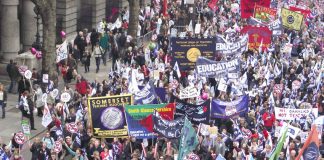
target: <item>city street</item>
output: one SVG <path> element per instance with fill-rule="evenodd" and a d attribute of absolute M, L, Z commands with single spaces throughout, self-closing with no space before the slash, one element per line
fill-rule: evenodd
<path fill-rule="evenodd" d="M 21 114 L 20 110 L 15 107 L 18 103 L 18 94 L 8 94 L 8 97 L 6 111 L 6 118 L 4 119 L 0 119 L 0 136 L 5 144 L 8 144 L 12 137 L 12 134 L 16 132 L 21 131 Z M 84 67 L 79 64 L 78 69 L 80 74 L 84 76 L 87 80 L 91 82 L 96 79 L 100 81 L 101 81 L 108 77 L 108 72 L 110 71 L 111 67 L 111 61 L 107 62 L 107 64 L 105 67 L 102 63 L 100 67 L 99 73 L 95 73 L 95 69 L 96 67 L 94 58 L 91 58 L 90 72 L 86 73 L 84 73 Z M 38 130 L 31 130 L 31 135 L 30 137 L 31 141 L 36 137 L 43 137 L 45 129 L 46 128 L 41 125 L 41 122 L 42 118 L 34 114 L 35 124 L 35 128 Z M 31 158 L 31 153 L 29 150 L 28 142 L 27 141 L 23 147 L 22 152 L 23 157 L 27 160 Z M 0 82 L 4 84 L 7 88 L 10 82 L 9 77 L 4 76 L 0 76 Z M 60 78 L 59 85 L 59 89 L 62 89 L 64 86 L 61 76 Z M 74 86 L 75 82 L 74 80 L 71 84 L 69 85 Z"/>

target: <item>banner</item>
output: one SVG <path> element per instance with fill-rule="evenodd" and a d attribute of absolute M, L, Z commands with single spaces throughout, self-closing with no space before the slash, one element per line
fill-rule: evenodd
<path fill-rule="evenodd" d="M 275 107 L 275 118 L 281 120 L 292 120 L 299 119 L 303 117 L 307 117 L 310 113 L 313 113 L 316 118 L 318 115 L 318 108 L 306 109 L 299 109 L 283 108 Z"/>
<path fill-rule="evenodd" d="M 196 88 L 192 86 L 189 86 L 185 88 L 180 90 L 179 98 L 182 99 L 190 98 L 194 98 L 199 96 L 199 92 L 198 92 L 197 88 Z"/>
<path fill-rule="evenodd" d="M 298 7 L 290 6 L 289 9 L 290 10 L 295 12 L 299 12 L 304 15 L 304 18 L 307 18 L 311 13 L 311 11 L 310 10 L 298 8 Z"/>
<path fill-rule="evenodd" d="M 60 61 L 68 58 L 67 42 L 66 40 L 56 49 L 57 57 L 56 62 L 59 63 Z"/>
<path fill-rule="evenodd" d="M 289 29 L 291 29 L 299 31 L 301 28 L 301 27 L 303 20 L 303 15 L 297 12 L 292 11 L 285 8 L 282 8 L 281 10 L 281 14 L 283 26 Z"/>
<path fill-rule="evenodd" d="M 240 114 L 243 113 L 248 112 L 248 108 L 249 98 L 247 95 L 245 95 L 236 100 L 231 102 L 227 102 L 218 100 L 213 100 L 211 104 L 211 117 L 214 118 L 218 118 L 227 119 Z"/>
<path fill-rule="evenodd" d="M 154 113 L 155 109 L 164 119 L 169 120 L 173 120 L 175 106 L 174 102 L 169 104 L 145 105 L 126 105 L 125 108 L 125 112 L 127 123 L 129 136 L 133 136 L 139 139 L 150 138 L 155 138 L 156 134 L 153 133 L 153 123 L 152 119 L 143 121 L 142 120 Z"/>
<path fill-rule="evenodd" d="M 241 33 L 248 33 L 249 37 L 249 49 L 258 49 L 262 43 L 262 50 L 264 50 L 270 47 L 271 41 L 272 32 L 267 28 L 269 27 L 259 26 L 261 27 L 253 26 L 245 26 L 241 31 Z"/>
<path fill-rule="evenodd" d="M 216 35 L 216 50 L 215 50 L 217 54 L 225 54 L 227 55 L 240 54 L 245 51 L 247 50 L 248 40 L 248 35 L 246 34 L 240 38 L 236 40 L 235 41 L 230 43 L 225 40 L 221 35 Z"/>
<path fill-rule="evenodd" d="M 300 150 L 298 155 L 296 159 L 313 160 L 319 159 L 320 155 L 320 153 L 319 146 L 320 148 L 319 135 L 317 129 L 315 125 L 313 125 L 311 129 L 311 131 L 303 146 Z"/>
<path fill-rule="evenodd" d="M 98 97 L 88 98 L 88 103 L 90 118 L 92 126 L 94 138 L 95 137 L 110 138 L 127 136 L 127 129 L 123 105 L 132 105 L 133 103 L 132 95 L 127 95 L 110 96 L 104 97 Z"/>
<path fill-rule="evenodd" d="M 274 20 L 276 16 L 276 12 L 278 12 L 274 9 L 270 8 L 257 5 L 255 6 L 254 17 L 257 19 L 262 20 L 260 21 L 268 23 Z"/>
<path fill-rule="evenodd" d="M 150 81 L 145 87 L 138 92 L 137 91 L 134 95 L 134 98 L 135 104 L 157 104 L 159 103 L 154 89 L 154 86 Z"/>
<path fill-rule="evenodd" d="M 208 100 L 201 104 L 197 105 L 191 104 L 179 99 L 173 95 L 171 97 L 171 102 L 176 102 L 176 107 L 175 118 L 177 118 L 182 117 L 186 115 L 191 122 L 198 125 L 199 123 L 209 124 L 210 112 L 210 100 Z"/>
<path fill-rule="evenodd" d="M 159 113 L 155 111 L 152 116 L 153 116 L 153 128 L 154 132 L 155 132 L 162 135 L 163 137 L 168 138 L 179 138 L 181 134 L 181 130 L 184 124 L 184 117 L 179 118 L 175 120 L 169 121 L 162 118 Z"/>
<path fill-rule="evenodd" d="M 242 0 L 240 1 L 241 9 L 241 18 L 249 18 L 254 15 L 254 10 L 256 5 L 265 7 L 269 8 L 270 6 L 270 1 L 272 0 Z"/>
<path fill-rule="evenodd" d="M 257 25 L 262 26 L 266 26 L 272 31 L 272 35 L 275 36 L 280 36 L 283 32 L 282 24 L 282 20 L 283 19 L 279 18 L 269 23 L 264 23 L 260 21 L 259 20 L 252 17 L 251 16 L 248 20 L 248 25 L 252 25 L 256 26 Z"/>
<path fill-rule="evenodd" d="M 213 60 L 215 59 L 214 49 L 215 43 L 215 39 L 213 38 L 171 38 L 170 46 L 172 55 L 173 55 L 172 64 L 173 65 L 177 62 L 178 62 L 180 70 L 180 71 L 189 70 L 193 70 L 196 62 L 199 56 L 200 56 Z"/>
<path fill-rule="evenodd" d="M 166 92 L 165 88 L 155 87 L 154 86 L 154 90 L 157 96 L 158 96 L 162 103 L 166 103 L 167 102 L 166 99 Z M 138 87 L 141 91 L 145 86 L 138 86 Z"/>
<path fill-rule="evenodd" d="M 180 141 L 179 148 L 179 155 L 178 160 L 183 160 L 187 154 L 188 154 L 194 150 L 199 143 L 199 141 L 197 135 L 197 134 L 190 121 L 189 121 L 186 116 L 185 120 L 184 125 L 182 129 Z"/>
<path fill-rule="evenodd" d="M 217 9 L 217 4 L 218 0 L 210 0 L 208 4 L 208 6 L 214 13 Z"/>
<path fill-rule="evenodd" d="M 220 78 L 224 77 L 233 78 L 239 78 L 238 72 L 239 74 L 240 70 L 240 63 L 239 58 L 235 58 L 229 61 L 214 61 L 201 57 L 199 57 L 196 63 L 196 71 L 198 75 L 199 76 L 211 78 Z"/>

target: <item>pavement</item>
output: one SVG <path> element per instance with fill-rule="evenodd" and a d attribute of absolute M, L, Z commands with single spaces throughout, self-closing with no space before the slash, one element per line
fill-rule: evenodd
<path fill-rule="evenodd" d="M 8 144 L 12 137 L 13 133 L 21 131 L 21 114 L 20 110 L 15 107 L 18 103 L 18 94 L 9 94 L 8 95 L 6 111 L 6 119 L 0 119 L 0 136 L 5 144 Z M 101 60 L 100 70 L 96 74 L 96 67 L 94 58 L 91 58 L 90 72 L 86 73 L 84 71 L 84 67 L 79 64 L 78 69 L 79 74 L 85 77 L 88 81 L 92 82 L 96 79 L 100 81 L 108 78 L 108 74 L 111 69 L 111 61 L 108 61 L 106 66 L 103 65 Z M 42 118 L 34 114 L 35 126 L 36 130 L 31 130 L 31 134 L 28 138 L 32 141 L 35 137 L 43 137 L 46 130 L 41 124 Z M 26 142 L 23 146 L 21 153 L 24 159 L 31 159 L 31 153 L 29 150 L 28 144 L 33 142 Z M 9 77 L 0 75 L 0 82 L 8 87 L 10 83 Z M 59 89 L 62 89 L 64 86 L 64 84 L 61 76 L 59 79 Z M 69 85 L 74 86 L 75 80 Z"/>

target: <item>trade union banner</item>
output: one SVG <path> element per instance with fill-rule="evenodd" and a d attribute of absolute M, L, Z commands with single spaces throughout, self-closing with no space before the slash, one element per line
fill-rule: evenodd
<path fill-rule="evenodd" d="M 303 20 L 303 14 L 296 12 L 290 10 L 285 8 L 282 8 L 281 11 L 282 20 L 283 26 L 289 29 L 291 29 L 299 31 L 301 28 L 301 27 Z"/>
<path fill-rule="evenodd" d="M 154 86 L 150 81 L 147 85 L 138 92 L 137 91 L 134 95 L 135 104 L 157 104 L 159 103 L 157 98 L 158 98 L 155 92 Z"/>
<path fill-rule="evenodd" d="M 213 60 L 215 59 L 215 53 L 214 55 L 215 45 L 215 39 L 213 38 L 171 38 L 171 44 L 170 42 L 171 52 L 173 56 L 172 63 L 174 66 L 175 62 L 178 62 L 180 70 L 180 71 L 189 70 L 193 70 L 195 66 L 195 62 L 196 62 L 199 56 L 200 56 Z"/>
<path fill-rule="evenodd" d="M 255 18 L 251 17 L 248 20 L 248 25 L 254 25 L 265 26 L 269 28 L 272 32 L 272 35 L 275 36 L 279 36 L 283 33 L 282 20 L 281 18 L 277 18 L 276 20 L 272 21 L 269 23 L 264 23 Z"/>
<path fill-rule="evenodd" d="M 270 0 L 241 0 L 241 17 L 244 18 L 249 18 L 254 15 L 254 10 L 256 5 L 265 7 L 269 8 L 270 6 Z"/>
<path fill-rule="evenodd" d="M 147 118 L 148 116 L 152 116 L 153 115 L 155 109 L 164 119 L 169 120 L 173 120 L 175 106 L 174 102 L 169 104 L 143 105 L 126 105 L 125 108 L 125 113 L 127 122 L 128 132 L 130 136 L 133 136 L 139 139 L 148 138 L 153 138 L 157 135 L 153 132 L 153 122 L 151 117 Z"/>
<path fill-rule="evenodd" d="M 188 103 L 182 100 L 181 100 L 173 95 L 171 97 L 171 102 L 175 102 L 176 103 L 176 107 L 175 118 L 179 118 L 185 116 L 187 116 L 189 120 L 193 123 L 198 125 L 199 123 L 209 124 L 210 115 L 209 117 L 210 111 L 210 100 L 208 100 L 202 103 L 197 105 Z"/>
<path fill-rule="evenodd" d="M 274 20 L 275 19 L 277 10 L 271 8 L 265 7 L 258 5 L 255 6 L 254 17 L 257 19 L 262 20 L 260 21 L 268 23 Z"/>
<path fill-rule="evenodd" d="M 201 57 L 199 57 L 196 63 L 196 71 L 198 75 L 199 76 L 211 78 L 220 78 L 227 77 L 232 79 L 239 78 L 239 76 L 238 74 L 240 70 L 240 63 L 239 58 L 235 58 L 231 60 L 227 61 L 214 61 Z"/>
<path fill-rule="evenodd" d="M 247 95 L 245 95 L 236 100 L 231 102 L 227 102 L 218 100 L 213 100 L 211 104 L 211 117 L 214 118 L 218 118 L 227 119 L 240 114 L 248 112 L 248 108 L 249 98 Z"/>
<path fill-rule="evenodd" d="M 270 31 L 268 27 L 262 26 L 259 27 L 255 26 L 245 26 L 241 31 L 241 33 L 247 33 L 249 36 L 249 49 L 258 49 L 262 43 L 262 50 L 264 50 L 270 47 L 271 41 L 272 32 Z"/>
<path fill-rule="evenodd" d="M 92 122 L 92 129 L 94 137 L 110 138 L 117 137 L 123 137 L 127 136 L 127 128 L 123 106 L 126 105 L 131 105 L 133 104 L 133 100 L 132 95 L 127 95 L 110 96 L 104 97 L 98 97 L 88 98 L 88 102 L 91 124 Z"/>
<path fill-rule="evenodd" d="M 220 35 L 216 35 L 216 50 L 215 48 L 216 53 L 221 54 L 227 55 L 240 54 L 245 51 L 247 50 L 248 40 L 248 35 L 246 34 L 244 35 L 238 39 L 233 42 L 228 42 Z"/>
<path fill-rule="evenodd" d="M 185 117 L 184 116 L 170 121 L 163 118 L 162 117 L 157 111 L 154 111 L 153 116 L 152 114 L 153 120 L 153 128 L 154 132 L 159 134 L 166 138 L 179 138 L 181 135 L 181 131 L 183 127 L 185 119 Z"/>
<path fill-rule="evenodd" d="M 185 88 L 180 90 L 179 98 L 182 99 L 190 98 L 194 98 L 199 96 L 199 92 L 198 92 L 197 88 L 196 88 L 192 86 L 189 86 Z"/>
<path fill-rule="evenodd" d="M 312 112 L 316 118 L 318 115 L 318 108 L 302 109 L 283 108 L 282 108 L 276 107 L 274 108 L 275 112 L 275 118 L 281 120 L 291 120 L 300 119 L 300 118 L 309 116 Z"/>

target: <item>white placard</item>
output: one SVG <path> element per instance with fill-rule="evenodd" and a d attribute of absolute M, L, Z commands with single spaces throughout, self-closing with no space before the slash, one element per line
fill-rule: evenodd
<path fill-rule="evenodd" d="M 26 70 L 24 73 L 25 78 L 27 79 L 31 79 L 32 75 L 32 72 L 30 70 Z"/>
<path fill-rule="evenodd" d="M 59 92 L 58 89 L 54 89 L 50 92 L 50 96 L 54 99 L 57 97 Z"/>
<path fill-rule="evenodd" d="M 195 26 L 195 34 L 199 34 L 201 29 L 201 24 L 197 23 Z"/>
<path fill-rule="evenodd" d="M 44 83 L 49 83 L 49 75 L 47 74 L 43 74 L 42 81 Z"/>
<path fill-rule="evenodd" d="M 187 87 L 184 89 L 180 90 L 179 98 L 181 99 L 190 98 L 194 98 L 199 96 L 198 90 L 194 87 L 190 86 L 188 87 Z"/>
<path fill-rule="evenodd" d="M 66 103 L 66 102 L 70 101 L 71 97 L 69 93 L 65 92 L 66 93 L 62 93 L 61 96 L 61 101 Z"/>
<path fill-rule="evenodd" d="M 318 118 L 318 108 L 306 109 L 297 109 L 283 108 L 275 107 L 275 118 L 281 120 L 293 120 L 298 119 L 305 116 L 310 116 L 308 115 L 312 112 L 316 118 L 317 116 Z"/>
<path fill-rule="evenodd" d="M 42 102 L 46 103 L 47 101 L 47 94 L 45 92 L 42 96 Z"/>

